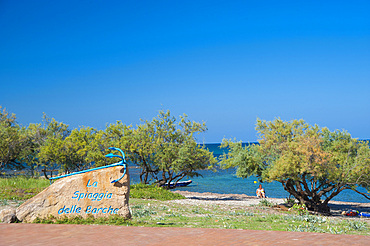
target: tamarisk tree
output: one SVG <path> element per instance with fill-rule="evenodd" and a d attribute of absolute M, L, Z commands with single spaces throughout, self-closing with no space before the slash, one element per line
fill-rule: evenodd
<path fill-rule="evenodd" d="M 46 163 L 51 162 L 59 165 L 64 172 L 69 173 L 75 171 L 80 171 L 92 166 L 99 157 L 102 156 L 100 144 L 101 140 L 96 138 L 101 136 L 101 133 L 95 129 L 90 127 L 82 127 L 79 129 L 73 129 L 69 135 L 64 138 L 58 136 L 49 138 L 47 142 L 42 147 L 39 156 L 40 156 L 40 160 Z"/>
<path fill-rule="evenodd" d="M 170 182 L 176 183 L 186 176 L 190 177 L 199 176 L 198 170 L 206 169 L 209 165 L 213 165 L 216 161 L 212 153 L 203 147 L 198 145 L 195 140 L 195 134 L 206 131 L 205 123 L 200 123 L 188 120 L 187 115 L 180 116 L 180 121 L 176 123 L 176 118 L 171 116 L 169 111 L 166 112 L 160 111 L 159 116 L 152 121 L 155 131 L 155 138 L 156 148 L 154 158 L 155 164 L 161 172 L 161 178 L 157 179 L 158 185 L 162 186 L 167 183 L 167 187 L 170 188 Z"/>
<path fill-rule="evenodd" d="M 20 160 L 21 153 L 26 143 L 25 138 L 25 128 L 18 125 L 16 121 L 16 117 L 15 114 L 11 114 L 4 108 L 0 105 L 0 170 L 6 167 L 10 168 L 14 168 L 21 169 L 22 167 Z"/>
<path fill-rule="evenodd" d="M 255 174 L 261 182 L 267 182 L 278 181 L 283 185 L 284 189 L 297 199 L 301 204 L 305 204 L 309 210 L 324 213 L 330 213 L 328 202 L 342 191 L 348 189 L 358 193 L 370 200 L 370 194 L 358 188 L 362 187 L 369 191 L 370 185 L 370 150 L 367 142 L 354 139 L 345 131 L 330 131 L 326 128 L 321 128 L 316 125 L 312 126 L 301 120 L 295 120 L 288 122 L 277 119 L 271 122 L 262 121 L 258 119 L 256 129 L 259 134 L 259 144 L 242 147 L 241 143 L 234 142 L 230 140 L 224 140 L 222 146 L 230 149 L 229 153 L 224 155 L 220 163 L 223 168 L 237 167 L 237 176 L 245 178 Z"/>
<path fill-rule="evenodd" d="M 189 120 L 186 115 L 180 116 L 180 121 L 170 115 L 170 111 L 160 111 L 158 116 L 149 121 L 144 121 L 135 128 L 131 126 L 126 126 L 119 122 L 117 124 L 109 125 L 106 130 L 107 135 L 107 139 L 111 139 L 115 146 L 119 146 L 125 153 L 128 160 L 139 166 L 141 170 L 140 175 L 141 182 L 147 184 L 154 181 L 158 185 L 163 187 L 166 183 L 168 188 L 170 188 L 170 182 L 176 183 L 186 176 L 190 177 L 199 176 L 198 170 L 207 169 L 211 164 L 215 164 L 216 160 L 211 152 L 196 143 L 195 135 L 202 132 L 206 131 L 206 127 L 204 123 L 200 123 Z"/>
<path fill-rule="evenodd" d="M 105 130 L 106 138 L 110 146 L 120 147 L 125 153 L 126 158 L 132 163 L 140 167 L 140 173 L 139 175 L 141 183 L 147 184 L 158 174 L 159 170 L 154 164 L 153 160 L 155 148 L 156 145 L 154 139 L 154 130 L 152 125 L 150 122 L 146 121 L 139 125 L 135 128 L 130 125 L 128 126 L 119 121 L 114 124 L 109 124 Z"/>

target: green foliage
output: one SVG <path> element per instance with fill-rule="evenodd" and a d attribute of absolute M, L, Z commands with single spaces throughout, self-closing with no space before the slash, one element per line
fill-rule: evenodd
<path fill-rule="evenodd" d="M 177 181 L 186 176 L 191 177 L 200 175 L 195 170 L 206 169 L 210 163 L 216 162 L 215 161 L 211 153 L 195 143 L 194 134 L 204 132 L 206 128 L 205 124 L 189 121 L 186 115 L 180 116 L 180 122 L 176 123 L 176 118 L 171 116 L 169 111 L 166 112 L 160 111 L 159 116 L 153 119 L 152 123 L 156 132 L 156 142 L 157 146 L 155 154 L 155 163 L 156 165 L 162 173 L 162 178 L 158 181 L 159 185 L 163 185 L 172 181 Z"/>
<path fill-rule="evenodd" d="M 22 176 L 16 176 L 18 177 L 4 178 L 0 178 L 0 188 L 10 187 L 23 189 L 38 188 L 44 188 L 50 185 L 50 181 L 42 178 L 34 178 Z"/>
<path fill-rule="evenodd" d="M 157 212 L 152 210 L 152 209 L 145 208 L 141 209 L 134 209 L 133 207 L 132 216 L 135 217 L 140 218 L 153 215 L 157 214 Z"/>
<path fill-rule="evenodd" d="M 21 127 L 16 123 L 16 118 L 15 114 L 9 114 L 5 108 L 0 107 L 0 169 L 7 167 L 16 168 L 20 169 L 22 166 L 19 160 L 23 149 L 26 144 L 26 138 L 24 133 L 26 129 Z"/>
<path fill-rule="evenodd" d="M 308 215 L 308 212 L 306 207 L 305 204 L 294 204 L 289 210 L 294 212 L 300 215 Z"/>
<path fill-rule="evenodd" d="M 168 200 L 185 199 L 185 197 L 179 194 L 173 193 L 167 190 L 160 187 L 158 187 L 154 185 L 148 185 L 140 183 L 141 184 L 135 184 L 130 186 L 130 196 L 131 198 L 152 199 L 159 200 L 163 201 Z"/>
<path fill-rule="evenodd" d="M 285 202 L 288 207 L 290 207 L 294 205 L 295 203 L 295 199 L 288 197 L 290 198 L 286 198 Z"/>
<path fill-rule="evenodd" d="M 23 147 L 20 156 L 17 158 L 19 159 L 21 163 L 26 164 L 31 170 L 31 175 L 35 177 L 35 169 L 41 164 L 39 161 L 38 156 L 40 149 L 41 146 L 43 145 L 47 138 L 47 133 L 46 129 L 41 126 L 41 124 L 30 124 L 25 130 L 24 134 L 25 138 L 25 143 Z"/>
<path fill-rule="evenodd" d="M 115 124 L 108 124 L 105 131 L 99 131 L 90 127 L 81 127 L 77 129 L 70 130 L 68 125 L 49 118 L 44 113 L 43 124 L 31 124 L 27 127 L 21 127 L 16 123 L 14 114 L 10 114 L 0 106 L 0 168 L 4 168 L 6 165 L 23 169 L 25 164 L 32 169 L 32 176 L 36 167 L 44 166 L 44 174 L 47 178 L 46 170 L 61 169 L 62 172 L 68 173 L 85 169 L 95 166 L 103 166 L 112 163 L 112 160 L 105 158 L 105 154 L 109 153 L 108 147 L 114 146 L 122 149 L 130 161 L 141 167 L 142 171 L 140 175 L 141 182 L 147 184 L 155 181 L 159 186 L 172 182 L 177 182 L 185 177 L 199 176 L 198 170 L 206 169 L 217 161 L 210 152 L 196 143 L 195 138 L 196 134 L 206 131 L 206 127 L 204 123 L 191 122 L 186 115 L 180 116 L 180 121 L 171 116 L 169 111 L 165 112 L 160 111 L 158 116 L 151 121 L 144 121 L 135 128 L 123 124 L 119 121 Z"/>
<path fill-rule="evenodd" d="M 328 202 L 345 189 L 350 189 L 370 199 L 370 194 L 361 192 L 357 188 L 361 186 L 369 190 L 370 170 L 370 149 L 366 142 L 353 139 L 346 131 L 330 131 L 326 128 L 321 128 L 316 125 L 312 126 L 301 120 L 295 120 L 288 122 L 277 119 L 271 122 L 262 121 L 258 119 L 256 129 L 260 136 L 259 145 L 254 145 L 243 147 L 239 143 L 228 140 L 223 140 L 223 147 L 227 147 L 231 150 L 221 158 L 220 166 L 224 168 L 237 167 L 237 176 L 245 178 L 255 174 L 261 182 L 269 182 L 276 181 L 281 182 L 284 188 L 302 204 L 306 205 L 309 210 L 327 213 L 329 212 Z"/>
<path fill-rule="evenodd" d="M 241 211 L 232 211 L 228 213 L 230 216 L 254 216 L 254 213 L 253 212 Z"/>
<path fill-rule="evenodd" d="M 72 217 L 56 218 L 53 216 L 48 216 L 50 217 L 44 219 L 36 218 L 33 223 L 50 224 L 96 224 L 101 225 L 105 224 L 114 225 L 125 225 L 123 226 L 136 225 L 131 222 L 131 221 L 117 215 L 112 215 L 106 218 L 94 218 L 93 216 L 89 216 L 86 218 L 79 216 Z"/>
<path fill-rule="evenodd" d="M 259 203 L 259 205 L 263 206 L 270 207 L 274 206 L 274 204 L 266 199 L 261 199 Z"/>
<path fill-rule="evenodd" d="M 175 117 L 171 116 L 170 111 L 165 112 L 160 111 L 158 116 L 149 121 L 144 121 L 135 128 L 124 125 L 120 122 L 108 126 L 106 130 L 107 138 L 126 153 L 127 158 L 141 168 L 140 178 L 141 182 L 147 184 L 154 180 L 160 187 L 166 183 L 176 182 L 187 176 L 191 177 L 200 175 L 197 170 L 207 169 L 209 165 L 216 163 L 216 159 L 214 158 L 213 154 L 196 143 L 194 135 L 206 131 L 206 127 L 204 123 L 200 123 L 189 121 L 186 115 L 180 116 L 179 122 Z"/>
<path fill-rule="evenodd" d="M 368 225 L 363 221 L 352 220 L 348 220 L 348 227 L 350 230 L 363 231 L 367 229 Z"/>
<path fill-rule="evenodd" d="M 38 157 L 45 167 L 53 169 L 54 165 L 60 167 L 63 172 L 69 173 L 73 171 L 78 171 L 86 169 L 92 166 L 103 166 L 111 163 L 111 160 L 105 157 L 105 154 L 109 153 L 108 146 L 109 148 L 111 142 L 107 139 L 107 135 L 104 131 L 84 126 L 77 129 L 70 130 L 68 125 L 61 122 L 58 122 L 54 119 L 50 119 L 45 116 L 44 115 L 47 135 L 47 139 L 40 148 Z"/>
<path fill-rule="evenodd" d="M 340 221 L 336 220 L 334 221 L 325 217 L 309 215 L 301 215 L 297 216 L 287 216 L 287 220 L 294 221 L 292 222 L 298 221 L 302 221 L 303 223 L 289 225 L 287 229 L 288 231 L 309 232 L 329 233 L 334 234 L 340 234 L 357 233 L 368 230 L 368 225 L 365 221 L 355 220 L 348 220 Z"/>
<path fill-rule="evenodd" d="M 1 112 L 1 105 L 0 108 L 0 168 L 7 166 L 14 168 L 21 169 L 27 166 L 31 169 L 33 175 L 36 167 L 43 164 L 40 161 L 40 151 L 42 147 L 47 148 L 47 146 L 53 145 L 56 141 L 56 139 L 64 139 L 69 133 L 68 126 L 64 124 L 48 118 L 44 114 L 44 124 L 31 124 L 27 127 L 21 127 L 15 122 L 16 118 L 14 114 L 10 115 L 4 108 Z M 52 161 L 52 158 L 48 158 L 47 162 Z M 44 163 L 44 165 L 48 165 L 50 163 Z"/>
<path fill-rule="evenodd" d="M 74 170 L 82 170 L 85 164 L 86 159 L 87 155 L 89 142 L 92 140 L 93 130 L 92 128 L 81 128 L 80 130 L 76 129 L 72 130 L 71 134 L 65 137 L 60 135 L 52 136 L 50 137 L 44 146 L 42 146 L 41 151 L 39 155 L 41 161 L 45 163 L 51 163 L 56 164 L 61 166 L 62 170 L 66 172 L 70 172 Z"/>
<path fill-rule="evenodd" d="M 299 215 L 289 215 L 286 217 L 288 220 L 297 221 L 302 221 L 306 222 L 322 224 L 328 222 L 328 219 L 326 217 L 313 215 L 305 214 L 301 214 Z"/>
<path fill-rule="evenodd" d="M 138 199 L 130 198 L 130 208 L 132 212 L 132 219 L 126 220 L 118 216 L 112 216 L 108 218 L 103 218 L 95 219 L 91 217 L 84 219 L 80 217 L 56 219 L 52 217 L 44 220 L 37 219 L 36 223 L 57 223 L 80 224 L 103 224 L 131 226 L 170 227 L 201 228 L 225 228 L 254 230 L 295 231 L 307 231 L 340 234 L 353 234 L 370 235 L 368 224 L 366 220 L 334 218 L 312 215 L 307 215 L 303 216 L 297 215 L 278 214 L 271 209 L 266 209 L 261 211 L 260 207 L 248 207 L 241 209 L 237 209 L 233 206 L 215 206 L 211 204 L 193 204 L 165 201 Z"/>
<path fill-rule="evenodd" d="M 225 139 L 224 138 L 220 147 L 221 148 L 227 148 L 229 149 L 228 153 L 224 153 L 220 158 L 219 166 L 225 169 L 233 167 L 237 167 L 236 172 L 236 177 L 247 178 L 253 175 L 259 177 L 259 181 L 262 181 L 262 171 L 265 165 L 262 161 L 261 157 L 257 151 L 258 145 L 253 144 L 248 146 L 243 147 L 242 142 L 238 142 Z"/>
<path fill-rule="evenodd" d="M 0 199 L 0 206 L 4 206 L 9 205 L 9 204 L 8 200 L 10 199 Z"/>
<path fill-rule="evenodd" d="M 321 228 L 316 226 L 317 225 L 313 223 L 309 223 L 307 224 L 303 224 L 296 226 L 294 225 L 290 225 L 287 229 L 287 231 L 304 232 L 314 232 L 323 233 L 327 232 L 325 230 Z M 335 234 L 340 234 L 344 231 L 338 231 L 332 228 L 330 228 L 330 233 Z"/>
<path fill-rule="evenodd" d="M 139 125 L 138 125 L 136 129 L 131 126 L 127 126 L 122 124 L 120 121 L 115 124 L 110 124 L 106 130 L 107 138 L 110 139 L 112 146 L 117 146 L 123 150 L 126 154 L 126 158 L 136 165 L 141 168 L 140 179 L 142 183 L 147 184 L 150 182 L 159 171 L 158 167 L 155 166 L 154 161 L 154 157 L 156 150 L 156 144 L 154 130 L 153 126 L 150 122 L 146 121 Z"/>
<path fill-rule="evenodd" d="M 44 112 L 43 119 L 43 124 L 31 124 L 27 127 L 26 132 L 27 140 L 27 144 L 23 150 L 22 155 L 22 162 L 27 164 L 32 170 L 39 166 L 43 166 L 47 169 L 54 169 L 59 168 L 58 164 L 58 152 L 50 153 L 52 149 L 56 146 L 68 136 L 69 136 L 71 131 L 67 125 L 61 122 L 56 121 L 55 119 L 50 119 Z"/>
<path fill-rule="evenodd" d="M 220 228 L 262 230 L 286 230 L 295 231 L 318 232 L 340 234 L 338 233 L 370 235 L 368 221 L 354 218 L 348 219 L 337 218 L 333 219 L 326 217 L 311 215 L 296 215 L 276 214 L 269 208 L 261 210 L 259 206 L 239 209 L 227 205 L 221 206 L 209 204 L 201 204 L 193 205 L 176 201 L 170 202 L 166 197 L 165 201 L 155 200 L 139 199 L 130 197 L 130 206 L 132 213 L 132 219 L 128 220 L 116 215 L 105 218 L 94 218 L 90 216 L 83 218 L 81 216 L 57 218 L 50 216 L 45 219 L 36 219 L 33 223 L 64 224 L 100 224 L 130 226 L 149 226 L 156 227 L 161 226 L 204 228 Z M 9 179 L 0 179 L 0 194 L 4 194 L 4 188 L 10 187 L 14 187 L 18 189 L 32 189 L 38 187 L 42 188 L 48 186 L 49 181 L 44 179 L 18 177 Z M 153 197 L 158 195 L 158 190 L 166 194 L 177 195 L 166 190 L 153 186 L 149 186 L 141 184 L 132 185 L 132 190 L 154 190 Z M 0 198 L 0 205 L 3 206 L 14 202 Z"/>
<path fill-rule="evenodd" d="M 47 169 L 53 169 L 60 168 L 67 173 L 72 171 L 85 169 L 93 163 L 100 165 L 106 165 L 109 161 L 104 157 L 105 151 L 109 146 L 105 138 L 103 131 L 98 131 L 90 127 L 82 127 L 79 129 L 70 130 L 68 125 L 49 118 L 44 113 L 43 120 L 43 124 L 31 124 L 27 127 L 21 127 L 15 122 L 16 118 L 14 114 L 10 115 L 7 111 L 0 106 L 0 168 L 7 166 L 21 169 L 27 166 L 32 169 L 32 175 L 36 167 L 43 166 Z"/>

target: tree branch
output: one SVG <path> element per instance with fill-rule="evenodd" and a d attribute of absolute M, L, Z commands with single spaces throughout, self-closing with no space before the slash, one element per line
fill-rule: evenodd
<path fill-rule="evenodd" d="M 370 194 L 368 193 L 361 192 L 355 189 L 350 189 L 361 195 L 370 200 Z"/>

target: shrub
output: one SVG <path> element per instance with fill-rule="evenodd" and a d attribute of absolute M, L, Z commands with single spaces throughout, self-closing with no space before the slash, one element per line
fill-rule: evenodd
<path fill-rule="evenodd" d="M 290 198 L 286 198 L 285 203 L 288 204 L 286 205 L 290 207 L 294 205 L 295 203 L 295 199 L 293 198 L 288 197 Z"/>
<path fill-rule="evenodd" d="M 366 229 L 367 225 L 365 222 L 361 221 L 350 221 L 350 219 L 348 222 L 348 226 L 350 230 L 352 230 L 361 231 Z"/>
<path fill-rule="evenodd" d="M 139 217 L 139 218 L 148 216 L 157 214 L 157 212 L 150 209 L 145 209 L 147 208 L 140 210 L 135 210 L 132 212 L 132 216 L 135 217 Z"/>
<path fill-rule="evenodd" d="M 262 199 L 261 201 L 260 199 L 259 205 L 263 206 L 270 207 L 274 206 L 274 204 L 266 199 Z"/>
<path fill-rule="evenodd" d="M 291 209 L 288 209 L 300 215 L 307 215 L 309 214 L 305 205 L 303 204 L 304 205 L 298 204 L 294 204 L 293 207 L 289 208 Z"/>

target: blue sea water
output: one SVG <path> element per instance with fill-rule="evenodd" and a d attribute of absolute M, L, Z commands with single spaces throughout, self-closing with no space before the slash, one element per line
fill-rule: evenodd
<path fill-rule="evenodd" d="M 250 177 L 246 179 L 236 177 L 235 173 L 235 169 L 229 169 L 225 170 L 219 170 L 215 172 L 208 170 L 202 170 L 198 172 L 203 176 L 190 178 L 193 182 L 188 186 L 174 189 L 179 190 L 204 193 L 205 192 L 209 192 L 223 194 L 245 194 L 251 196 L 256 196 L 255 192 L 259 184 L 256 177 Z M 266 191 L 266 196 L 273 198 L 285 198 L 289 197 L 289 193 L 284 190 L 280 182 L 273 182 L 271 183 L 263 183 L 262 185 Z M 370 201 L 354 191 L 344 190 L 340 194 L 332 199 L 338 201 L 367 203 Z M 139 169 L 135 168 L 129 168 L 131 183 L 140 183 L 139 174 Z M 208 144 L 205 146 L 217 156 L 218 156 L 226 150 L 219 149 L 219 144 Z M 367 192 L 364 188 L 359 190 L 363 192 Z"/>

